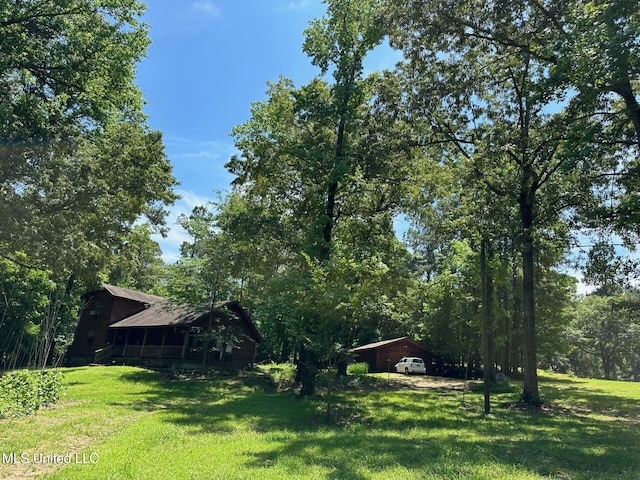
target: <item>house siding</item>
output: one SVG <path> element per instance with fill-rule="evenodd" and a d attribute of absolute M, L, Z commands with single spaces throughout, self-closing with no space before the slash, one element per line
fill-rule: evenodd
<path fill-rule="evenodd" d="M 95 351 L 104 347 L 108 344 L 109 326 L 115 322 L 145 309 L 145 304 L 129 299 L 114 297 L 106 291 L 99 291 L 87 294 L 88 298 L 87 302 L 81 313 L 72 345 L 69 351 L 69 357 L 78 361 L 85 359 L 93 359 Z M 98 311 L 97 315 L 91 314 Z"/>
<path fill-rule="evenodd" d="M 188 352 L 183 347 L 184 338 L 190 328 L 178 325 L 149 327 L 142 326 L 110 327 L 114 324 L 146 310 L 150 306 L 145 301 L 144 294 L 123 289 L 115 289 L 115 297 L 113 293 L 114 288 L 110 286 L 111 292 L 107 289 L 85 294 L 85 305 L 80 316 L 73 341 L 68 354 L 68 364 L 84 364 L 106 360 L 115 361 L 120 358 L 142 364 L 173 365 L 180 363 L 201 365 L 203 350 L 195 343 Z M 253 364 L 255 355 L 256 342 L 260 340 L 260 335 L 237 302 L 227 302 L 227 308 L 237 317 L 225 316 L 214 318 L 215 325 L 229 327 L 235 331 L 238 339 L 231 352 L 227 352 L 220 358 L 218 352 L 208 352 L 206 361 L 207 365 L 243 368 Z M 201 327 L 208 328 L 209 316 L 205 315 L 197 322 Z M 150 309 L 146 313 L 156 320 L 156 312 Z M 149 300 L 154 302 L 163 299 L 156 297 Z M 212 342 L 209 348 L 217 346 Z"/>

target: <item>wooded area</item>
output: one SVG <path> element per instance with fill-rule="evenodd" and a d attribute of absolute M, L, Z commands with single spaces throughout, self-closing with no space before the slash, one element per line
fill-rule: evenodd
<path fill-rule="evenodd" d="M 317 78 L 299 87 L 285 77 L 268 84 L 266 101 L 254 103 L 249 120 L 232 131 L 238 153 L 226 165 L 235 178 L 230 192 L 213 204 L 198 207 L 180 222 L 190 236 L 177 263 L 165 266 L 151 234 L 164 229 L 165 208 L 176 199 L 171 165 L 164 153 L 161 133 L 149 130 L 142 112 L 142 94 L 134 84 L 135 66 L 148 47 L 147 27 L 138 20 L 145 8 L 138 0 L 9 1 L 0 9 L 0 149 L 0 293 L 0 359 L 3 369 L 61 361 L 73 337 L 81 295 L 103 281 L 196 305 L 236 298 L 249 310 L 263 337 L 258 360 L 297 361 L 302 396 L 313 393 L 318 369 L 330 367 L 344 373 L 351 347 L 409 334 L 432 352 L 454 373 L 472 367 L 492 377 L 496 369 L 510 375 L 524 374 L 523 402 L 540 404 L 536 367 L 614 379 L 640 380 L 640 273 L 633 254 L 639 235 L 640 110 L 637 93 L 640 77 L 640 6 L 638 1 L 574 0 L 326 0 L 327 16 L 310 22 L 302 47 L 318 70 Z M 386 41 L 403 55 L 393 71 L 364 72 L 363 61 L 368 53 Z M 595 291 L 586 297 L 576 296 L 576 280 L 569 272 L 578 272 Z M 411 225 L 400 240 L 394 224 L 404 218 Z"/>

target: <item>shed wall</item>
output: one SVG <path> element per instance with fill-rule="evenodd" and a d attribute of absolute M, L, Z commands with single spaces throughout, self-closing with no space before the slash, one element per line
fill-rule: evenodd
<path fill-rule="evenodd" d="M 402 357 L 409 356 L 413 356 L 423 358 L 427 367 L 427 373 L 432 373 L 432 353 L 408 340 L 402 340 L 397 342 L 358 352 L 358 359 L 369 364 L 369 371 L 374 372 L 382 372 L 393 371 L 393 367 Z"/>

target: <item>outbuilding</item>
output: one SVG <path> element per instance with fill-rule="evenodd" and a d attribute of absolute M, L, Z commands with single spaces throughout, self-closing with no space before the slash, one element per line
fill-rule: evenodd
<path fill-rule="evenodd" d="M 419 357 L 423 359 L 427 368 L 427 375 L 433 372 L 432 362 L 433 354 L 407 336 L 406 336 L 393 339 L 381 341 L 360 346 L 351 350 L 352 353 L 356 355 L 356 361 L 368 363 L 370 372 L 384 372 L 393 371 L 393 366 L 403 357 Z"/>

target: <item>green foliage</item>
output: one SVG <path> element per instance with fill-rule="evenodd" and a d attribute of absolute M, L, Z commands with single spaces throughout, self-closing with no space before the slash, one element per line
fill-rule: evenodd
<path fill-rule="evenodd" d="M 560 47 L 568 40 L 563 25 L 573 2 L 501 2 L 496 6 L 473 0 L 454 2 L 399 0 L 391 2 L 390 16 L 396 28 L 392 33 L 392 42 L 403 50 L 406 60 L 399 71 L 414 113 L 422 119 L 423 134 L 442 157 L 462 167 L 457 169 L 466 181 L 456 198 L 462 199 L 461 215 L 467 214 L 476 202 L 477 227 L 465 225 L 464 236 L 479 236 L 493 246 L 513 242 L 521 267 L 522 283 L 522 335 L 525 396 L 537 403 L 537 346 L 536 253 L 546 243 L 566 246 L 568 239 L 568 214 L 576 212 L 576 207 L 588 209 L 601 200 L 596 187 L 615 163 L 616 150 L 611 143 L 602 141 L 604 126 L 595 113 L 600 106 L 592 95 L 581 95 L 573 84 L 557 76 L 556 66 Z"/>
<path fill-rule="evenodd" d="M 64 346 L 72 340 L 78 313 L 77 299 L 86 288 L 85 284 L 74 282 L 70 285 L 68 280 L 52 273 L 32 269 L 20 263 L 30 261 L 26 254 L 17 253 L 14 257 L 19 263 L 0 258 L 0 294 L 3 300 L 0 304 L 0 369 L 5 371 L 29 365 L 34 366 L 45 358 L 55 363 L 64 357 Z"/>
<path fill-rule="evenodd" d="M 291 363 L 283 363 L 279 364 L 271 363 L 270 364 L 260 365 L 259 369 L 267 372 L 273 379 L 278 389 L 283 390 L 291 388 L 295 385 L 296 366 Z"/>
<path fill-rule="evenodd" d="M 233 129 L 239 154 L 228 162 L 227 167 L 235 177 L 235 207 L 242 203 L 250 221 L 233 221 L 223 233 L 252 245 L 245 250 L 253 268 L 258 270 L 255 316 L 265 329 L 265 349 L 270 351 L 270 358 L 282 361 L 298 350 L 302 394 L 310 393 L 318 362 L 339 363 L 346 368 L 345 352 L 361 336 L 371 338 L 393 329 L 386 326 L 395 315 L 392 299 L 404 288 L 400 271 L 407 256 L 406 249 L 394 238 L 393 217 L 402 202 L 403 178 L 414 166 L 405 162 L 413 148 L 386 140 L 393 136 L 380 126 L 394 125 L 387 113 L 376 110 L 376 99 L 393 88 L 381 75 L 365 76 L 363 64 L 366 55 L 384 40 L 386 26 L 379 18 L 382 2 L 375 0 L 327 1 L 327 16 L 312 22 L 305 32 L 304 50 L 321 70 L 321 76 L 298 88 L 286 78 L 268 84 L 267 101 L 253 103 L 250 120 Z"/>
<path fill-rule="evenodd" d="M 85 0 L 57 2 L 35 0 L 28 2 L 3 2 L 0 11 L 2 18 L 0 29 L 3 38 L 1 53 L 4 60 L 0 69 L 0 90 L 1 94 L 0 120 L 3 148 L 24 145 L 32 152 L 57 141 L 73 141 L 78 131 L 103 126 L 115 112 L 121 112 L 128 118 L 139 117 L 142 105 L 140 93 L 133 82 L 135 75 L 135 65 L 144 55 L 148 44 L 147 27 L 138 20 L 145 6 L 137 0 Z M 3 163 L 2 167 L 22 168 L 20 164 L 11 162 Z M 3 169 L 1 178 L 13 178 Z"/>
<path fill-rule="evenodd" d="M 57 370 L 40 371 L 22 370 L 8 373 L 0 376 L 0 418 L 13 418 L 31 414 L 43 407 L 54 404 L 58 401 L 62 385 L 62 373 Z"/>
<path fill-rule="evenodd" d="M 148 223 L 134 225 L 129 234 L 125 235 L 120 245 L 117 245 L 112 262 L 105 267 L 107 283 L 139 291 L 152 292 L 159 288 L 158 283 L 164 276 L 164 263 L 161 257 L 162 252 L 158 243 L 152 239 L 153 229 Z"/>
<path fill-rule="evenodd" d="M 3 63 L 0 67 L 0 151 L 3 160 L 0 166 L 0 216 L 7 220 L 0 230 L 0 255 L 12 259 L 19 250 L 29 252 L 29 266 L 53 271 L 67 277 L 72 274 L 95 281 L 97 274 L 119 250 L 139 216 L 145 215 L 153 226 L 161 228 L 165 212 L 161 205 L 172 203 L 177 196 L 171 190 L 176 183 L 163 150 L 161 133 L 148 130 L 142 110 L 142 96 L 134 82 L 136 64 L 144 55 L 149 42 L 146 26 L 138 21 L 145 8 L 138 0 L 85 0 L 58 2 L 37 0 L 30 2 L 4 2 L 0 7 Z"/>
<path fill-rule="evenodd" d="M 134 225 L 144 215 L 154 231 L 163 231 L 165 213 L 164 206 L 176 200 L 171 164 L 166 157 L 160 132 L 151 131 L 145 123 L 142 95 L 134 82 L 136 64 L 145 54 L 149 41 L 146 24 L 139 22 L 146 6 L 137 0 L 83 0 L 63 1 L 33 0 L 0 2 L 0 56 L 0 202 L 0 258 L 35 273 L 16 278 L 9 272 L 1 278 L 4 297 L 1 322 L 0 358 L 3 367 L 48 362 L 52 351 L 62 352 L 61 345 L 70 341 L 76 307 L 71 298 L 80 298 L 72 288 L 79 283 L 85 289 L 99 282 L 103 274 L 127 285 L 148 287 L 149 279 L 126 277 L 122 270 L 152 266 L 154 253 L 149 230 Z M 52 285 L 23 287 L 40 276 Z"/>
<path fill-rule="evenodd" d="M 571 339 L 575 347 L 569 356 L 571 368 L 574 373 L 581 376 L 603 376 L 608 379 L 622 378 L 640 381 L 640 303 L 635 292 L 610 296 L 590 295 L 578 302 L 571 326 Z"/>
<path fill-rule="evenodd" d="M 455 241 L 450 244 L 451 251 L 439 258 L 438 267 L 439 273 L 430 281 L 422 284 L 419 298 L 421 315 L 418 320 L 419 337 L 428 349 L 451 360 L 462 358 L 468 359 L 469 352 L 480 348 L 479 339 L 480 335 L 477 258 L 466 241 Z"/>
<path fill-rule="evenodd" d="M 364 362 L 359 363 L 355 363 L 347 365 L 347 374 L 349 375 L 360 376 L 365 375 L 369 373 L 369 365 Z"/>
<path fill-rule="evenodd" d="M 124 252 L 133 235 L 140 235 L 140 230 L 134 231 L 134 224 L 141 215 L 145 215 L 156 228 L 162 225 L 164 212 L 161 205 L 172 203 L 177 196 L 171 190 L 176 181 L 171 174 L 171 166 L 164 153 L 161 136 L 158 132 L 149 132 L 143 125 L 131 123 L 114 123 L 82 140 L 73 152 L 54 152 L 26 176 L 16 179 L 22 186 L 18 189 L 5 189 L 7 200 L 1 208 L 12 210 L 12 217 L 17 221 L 7 226 L 0 236 L 0 253 L 10 257 L 18 248 L 28 250 L 30 265 L 62 272 L 74 273 L 79 277 L 95 281 L 98 272 L 112 265 L 116 256 Z M 20 221 L 29 222 L 31 229 L 22 228 Z"/>

